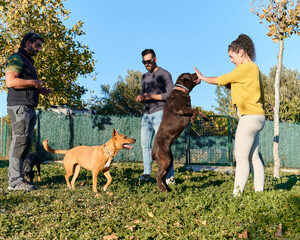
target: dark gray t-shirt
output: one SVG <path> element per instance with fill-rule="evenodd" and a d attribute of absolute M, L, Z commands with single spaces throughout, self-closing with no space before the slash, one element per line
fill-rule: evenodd
<path fill-rule="evenodd" d="M 142 77 L 142 94 L 146 93 L 151 94 L 161 94 L 162 96 L 162 100 L 151 100 L 145 101 L 145 108 L 144 113 L 150 114 L 164 109 L 165 102 L 168 96 L 173 88 L 173 84 L 171 74 L 167 71 L 164 69 L 159 67 L 155 72 L 149 72 L 145 73 Z"/>

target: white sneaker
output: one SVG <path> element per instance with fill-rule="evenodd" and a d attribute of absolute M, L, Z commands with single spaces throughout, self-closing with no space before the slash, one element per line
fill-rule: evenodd
<path fill-rule="evenodd" d="M 24 180 L 21 180 L 17 185 L 13 186 L 8 186 L 8 188 L 6 189 L 11 190 L 17 190 L 30 191 L 35 190 L 37 189 L 35 185 L 31 184 L 28 182 Z"/>
<path fill-rule="evenodd" d="M 169 185 L 170 184 L 175 184 L 175 180 L 172 176 L 171 178 L 166 179 L 166 183 Z"/>

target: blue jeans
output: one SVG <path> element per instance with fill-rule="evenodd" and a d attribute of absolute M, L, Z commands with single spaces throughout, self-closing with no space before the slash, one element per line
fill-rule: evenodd
<path fill-rule="evenodd" d="M 162 119 L 163 111 L 159 111 L 150 114 L 144 113 L 142 117 L 141 126 L 141 144 L 143 153 L 144 173 L 144 174 L 151 175 L 152 167 L 152 156 L 151 158 L 152 145 L 154 137 L 158 130 Z M 172 166 L 170 170 L 167 174 L 167 179 L 171 177 L 174 177 L 174 167 L 172 163 Z"/>

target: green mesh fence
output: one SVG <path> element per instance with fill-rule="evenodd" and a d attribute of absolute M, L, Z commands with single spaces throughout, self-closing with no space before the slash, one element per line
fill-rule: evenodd
<path fill-rule="evenodd" d="M 50 111 L 48 112 L 39 112 L 38 116 L 36 136 L 36 148 L 38 153 L 43 159 L 52 160 L 59 160 L 63 158 L 63 155 L 53 154 L 47 152 L 43 149 L 42 142 L 43 140 L 48 139 L 49 146 L 54 149 L 69 149 L 76 146 L 85 145 L 92 146 L 101 145 L 108 141 L 111 138 L 113 129 L 114 128 L 120 133 L 136 139 L 136 143 L 132 145 L 135 148 L 131 150 L 121 150 L 115 158 L 115 161 L 142 161 L 142 152 L 140 138 L 140 127 L 141 117 L 125 116 L 120 117 L 116 116 L 103 116 L 91 114 L 90 113 L 69 115 L 55 113 Z M 172 148 L 174 152 L 174 157 L 179 160 L 185 158 L 186 141 L 184 135 L 178 139 Z"/>
<path fill-rule="evenodd" d="M 187 164 L 194 164 L 217 165 L 230 166 L 233 162 L 233 140 L 236 127 L 237 123 L 237 120 L 228 116 L 208 116 L 211 120 L 208 122 L 204 122 L 202 118 L 197 118 L 194 124 L 189 126 L 189 132 L 187 156 Z"/>
<path fill-rule="evenodd" d="M 88 113 L 74 114 L 60 114 L 49 111 L 43 112 L 39 111 L 32 151 L 37 151 L 40 157 L 46 160 L 59 160 L 63 158 L 63 155 L 52 154 L 45 151 L 42 146 L 42 141 L 47 138 L 51 147 L 55 149 L 68 149 L 75 146 L 82 145 L 90 145 L 88 146 L 100 145 L 108 141 L 114 127 L 120 134 L 125 134 L 136 139 L 133 150 L 121 150 L 116 157 L 116 161 L 142 161 L 142 152 L 140 140 L 140 126 L 141 118 L 128 116 L 101 116 Z M 214 116 L 210 122 L 203 122 L 199 119 L 196 120 L 196 124 L 188 127 L 174 143 L 172 147 L 174 158 L 177 162 L 183 162 L 199 164 L 228 165 L 232 165 L 232 150 L 234 143 L 234 136 L 235 122 L 224 121 L 224 116 Z M 279 153 L 281 161 L 281 167 L 300 168 L 300 150 L 299 146 L 300 124 L 294 124 L 280 123 L 280 132 Z M 260 151 L 263 161 L 267 164 L 273 162 L 273 122 L 267 121 L 264 128 L 260 134 Z M 0 156 L 4 157 L 8 157 L 11 140 L 11 128 L 2 121 L 1 129 Z"/>
<path fill-rule="evenodd" d="M 2 119 L 1 118 L 0 127 L 0 156 L 2 157 L 6 157 L 7 159 L 9 152 L 9 150 L 12 138 L 11 137 L 11 129 L 9 125 Z"/>
<path fill-rule="evenodd" d="M 48 139 L 49 146 L 54 149 L 69 149 L 76 146 L 85 145 L 92 146 L 101 145 L 107 142 L 111 138 L 114 127 L 120 134 L 129 135 L 129 137 L 136 138 L 137 142 L 133 145 L 135 149 L 129 150 L 121 150 L 116 157 L 116 161 L 133 161 L 141 159 L 140 138 L 140 132 L 139 128 L 140 122 L 140 118 L 136 117 L 127 117 L 105 116 L 94 115 L 89 113 L 81 114 L 74 114 L 68 115 L 51 112 L 39 112 L 38 116 L 37 131 L 37 142 L 36 146 L 38 154 L 44 159 L 51 160 L 55 160 L 62 159 L 64 155 L 60 155 L 48 153 L 43 149 L 42 142 L 43 140 Z"/>
<path fill-rule="evenodd" d="M 280 129 L 279 150 L 279 154 L 282 168 L 283 167 L 296 168 L 300 168 L 300 124 L 296 124 L 280 123 Z M 264 128 L 260 134 L 260 148 L 259 150 L 262 156 L 262 158 L 265 164 L 273 163 L 273 146 L 274 130 L 274 126 L 272 121 L 266 121 Z"/>

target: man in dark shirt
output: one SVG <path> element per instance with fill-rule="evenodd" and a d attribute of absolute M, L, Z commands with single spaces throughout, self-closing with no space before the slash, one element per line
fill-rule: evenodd
<path fill-rule="evenodd" d="M 142 117 L 141 128 L 141 143 L 143 152 L 144 172 L 140 177 L 140 181 L 148 181 L 151 179 L 152 163 L 151 150 L 152 152 L 152 144 L 154 136 L 157 132 L 162 118 L 163 110 L 166 100 L 168 96 L 173 88 L 173 84 L 171 74 L 163 68 L 156 66 L 157 59 L 155 53 L 152 49 L 145 49 L 142 53 L 143 63 L 148 72 L 142 76 L 142 90 L 141 95 L 136 96 L 136 101 L 145 103 L 145 109 Z M 174 169 L 172 164 L 172 167 L 167 175 L 167 183 L 175 183 L 174 176 Z"/>
<path fill-rule="evenodd" d="M 6 84 L 8 88 L 7 103 L 7 111 L 11 120 L 12 132 L 12 141 L 9 153 L 9 164 L 8 173 L 9 181 L 8 190 L 21 190 L 30 191 L 36 188 L 36 187 L 25 180 L 22 171 L 23 162 L 31 147 L 34 128 L 36 121 L 36 115 L 35 108 L 38 104 L 39 94 L 47 95 L 53 90 L 43 86 L 44 82 L 38 79 L 37 73 L 35 69 L 32 57 L 37 55 L 41 49 L 44 42 L 44 40 L 39 34 L 33 33 L 27 33 L 23 38 L 18 52 L 11 55 L 7 60 L 5 70 L 5 74 Z"/>

